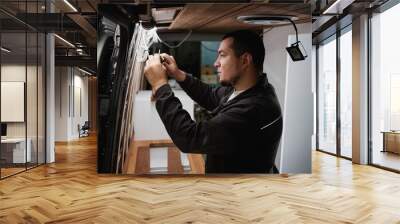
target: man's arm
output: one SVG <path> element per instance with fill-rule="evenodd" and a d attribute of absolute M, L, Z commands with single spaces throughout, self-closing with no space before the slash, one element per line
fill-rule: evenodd
<path fill-rule="evenodd" d="M 235 148 L 237 137 L 236 137 L 238 130 L 244 131 L 249 127 L 250 123 L 242 114 L 249 114 L 244 111 L 234 111 L 222 113 L 207 121 L 197 123 L 192 120 L 188 112 L 184 110 L 178 98 L 174 96 L 174 94 L 169 85 L 163 85 L 157 90 L 155 95 L 156 99 L 156 108 L 163 123 L 168 133 L 177 147 L 183 152 L 188 153 L 215 154 L 227 154 L 232 153 Z M 241 110 L 246 110 L 246 108 L 242 108 Z"/>
<path fill-rule="evenodd" d="M 175 60 L 173 57 L 166 54 L 162 54 L 163 61 L 163 65 L 167 70 L 169 75 L 175 78 L 185 92 L 195 101 L 201 106 L 211 111 L 218 106 L 220 101 L 222 97 L 229 93 L 230 88 L 224 87 L 218 87 L 214 88 L 187 74 L 183 71 L 178 68 Z"/>
<path fill-rule="evenodd" d="M 212 87 L 202 82 L 196 78 L 186 74 L 184 81 L 178 82 L 184 91 L 195 101 L 202 107 L 210 111 L 216 108 L 219 104 L 221 98 L 228 94 L 231 88 L 225 87 Z"/>

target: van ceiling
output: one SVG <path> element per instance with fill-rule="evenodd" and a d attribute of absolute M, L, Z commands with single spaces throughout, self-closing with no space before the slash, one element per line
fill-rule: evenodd
<path fill-rule="evenodd" d="M 185 30 L 190 29 L 197 32 L 217 33 L 226 32 L 239 29 L 249 29 L 260 30 L 264 28 L 270 28 L 267 26 L 250 25 L 242 23 L 236 20 L 237 16 L 252 15 L 286 15 L 295 16 L 299 18 L 295 23 L 300 23 L 311 22 L 311 8 L 309 4 L 287 4 L 269 3 L 247 4 L 217 4 L 189 4 L 184 6 L 182 10 L 180 10 L 173 21 L 169 26 L 169 30 Z"/>

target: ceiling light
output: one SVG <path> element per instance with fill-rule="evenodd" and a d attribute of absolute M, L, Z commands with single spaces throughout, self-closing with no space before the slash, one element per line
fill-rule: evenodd
<path fill-rule="evenodd" d="M 172 22 L 177 11 L 178 10 L 182 9 L 181 8 L 177 8 L 176 7 L 172 8 L 153 8 L 152 11 L 152 16 L 157 23 L 170 23 Z"/>
<path fill-rule="evenodd" d="M 87 71 L 78 67 L 78 71 L 79 70 L 84 73 L 90 76 L 93 74 L 91 73 L 90 73 Z"/>
<path fill-rule="evenodd" d="M 63 0 L 65 4 L 67 4 L 74 12 L 78 12 L 78 10 L 67 0 Z"/>
<path fill-rule="evenodd" d="M 75 48 L 77 47 L 70 42 L 60 36 L 56 34 L 53 35 L 63 42 L 73 48 Z"/>
<path fill-rule="evenodd" d="M 292 16 L 271 15 L 249 15 L 247 16 L 238 16 L 237 19 L 239 21 L 247 24 L 258 25 L 271 25 L 269 26 L 278 25 L 285 25 L 290 24 L 290 20 L 294 21 L 298 20 L 298 17 Z"/>
<path fill-rule="evenodd" d="M 1 51 L 3 51 L 7 53 L 10 53 L 12 51 L 4 47 L 1 47 Z"/>

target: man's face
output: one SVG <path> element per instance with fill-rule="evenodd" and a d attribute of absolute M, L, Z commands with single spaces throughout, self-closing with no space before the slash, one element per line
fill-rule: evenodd
<path fill-rule="evenodd" d="M 217 69 L 218 74 L 219 78 L 219 82 L 223 85 L 228 85 L 233 84 L 238 80 L 241 73 L 241 67 L 240 58 L 236 56 L 232 47 L 233 45 L 233 38 L 229 37 L 229 38 L 224 39 L 220 44 L 218 51 L 218 56 L 214 64 L 214 65 Z"/>

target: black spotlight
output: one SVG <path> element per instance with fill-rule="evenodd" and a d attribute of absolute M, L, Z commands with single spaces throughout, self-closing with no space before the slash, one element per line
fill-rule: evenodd
<path fill-rule="evenodd" d="M 295 30 L 296 36 L 296 42 L 292 44 L 288 47 L 286 47 L 286 49 L 293 61 L 299 61 L 304 60 L 307 58 L 307 54 L 305 49 L 301 43 L 298 39 L 298 33 L 297 28 L 293 20 L 297 20 L 298 18 L 293 16 L 283 15 L 250 15 L 248 16 L 238 16 L 237 19 L 238 20 L 245 23 L 249 24 L 258 25 L 267 25 L 271 26 L 282 25 L 289 23 L 291 23 L 293 26 Z"/>
<path fill-rule="evenodd" d="M 297 28 L 295 24 L 291 19 L 287 19 L 293 26 L 295 30 L 296 36 L 296 42 L 292 44 L 288 47 L 286 47 L 286 49 L 293 61 L 298 61 L 305 60 L 307 57 L 306 50 L 298 39 L 298 33 Z"/>
<path fill-rule="evenodd" d="M 298 61 L 305 60 L 307 56 L 306 52 L 303 46 L 300 41 L 297 42 L 292 44 L 291 46 L 287 47 L 286 48 L 286 49 L 293 61 Z"/>

